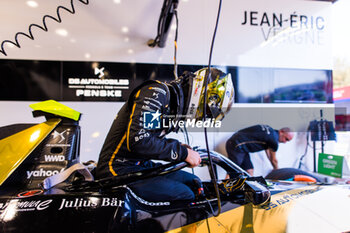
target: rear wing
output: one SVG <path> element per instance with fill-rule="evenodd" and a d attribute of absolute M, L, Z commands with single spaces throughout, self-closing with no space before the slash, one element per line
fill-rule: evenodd
<path fill-rule="evenodd" d="M 53 116 L 58 116 L 74 120 L 75 121 L 79 121 L 80 117 L 81 117 L 81 113 L 58 102 L 53 100 L 46 100 L 48 101 L 38 102 L 40 103 L 31 104 L 30 107 L 34 110 L 33 113 L 34 117 L 39 116 L 45 116 L 47 117 L 49 113 Z"/>
<path fill-rule="evenodd" d="M 0 184 L 1 188 L 10 185 L 20 188 L 21 187 L 33 188 L 45 178 L 66 168 L 75 162 L 79 160 L 80 134 L 80 130 L 79 121 L 81 114 L 75 110 L 53 100 L 49 100 L 29 105 L 33 110 L 33 116 L 45 116 L 46 122 L 39 124 L 16 127 L 17 125 L 2 127 L 6 131 L 0 139 Z"/>

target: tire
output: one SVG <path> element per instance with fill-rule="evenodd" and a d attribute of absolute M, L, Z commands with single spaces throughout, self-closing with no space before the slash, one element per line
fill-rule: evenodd
<path fill-rule="evenodd" d="M 309 176 L 316 179 L 316 181 L 320 182 L 320 180 L 315 176 L 309 173 L 299 169 L 291 168 L 280 168 L 282 169 L 277 169 L 272 171 L 265 177 L 266 179 L 279 180 L 285 180 L 289 179 L 294 178 L 294 175 L 304 175 Z"/>

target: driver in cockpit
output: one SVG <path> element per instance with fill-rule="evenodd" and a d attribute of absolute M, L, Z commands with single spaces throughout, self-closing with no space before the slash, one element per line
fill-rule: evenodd
<path fill-rule="evenodd" d="M 204 68 L 194 73 L 186 72 L 176 80 L 167 83 L 151 80 L 145 82 L 132 91 L 128 100 L 120 110 L 111 127 L 101 150 L 96 171 L 96 178 L 99 179 L 112 176 L 122 175 L 141 170 L 154 167 L 160 165 L 150 160 L 177 161 L 186 161 L 190 167 L 198 166 L 201 161 L 199 154 L 188 146 L 180 143 L 177 139 L 164 138 L 166 134 L 178 131 L 178 127 L 164 127 L 162 119 L 169 119 L 173 122 L 189 119 L 203 120 L 204 80 L 208 69 Z M 196 181 L 200 179 L 193 174 L 180 170 L 175 172 L 134 182 L 128 186 L 137 194 L 148 201 L 193 200 L 197 193 Z M 211 68 L 210 73 L 207 92 L 207 118 L 221 120 L 232 104 L 234 96 L 234 91 L 230 74 L 226 74 L 215 68 Z"/>

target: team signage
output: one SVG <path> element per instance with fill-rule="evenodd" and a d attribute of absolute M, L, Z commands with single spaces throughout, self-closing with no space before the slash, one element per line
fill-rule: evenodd
<path fill-rule="evenodd" d="M 320 15 L 308 15 L 300 14 L 300 15 L 293 13 L 289 14 L 277 13 L 273 12 L 273 13 L 254 11 L 243 11 L 243 19 L 241 25 L 255 27 L 260 27 L 262 36 L 265 41 L 274 40 L 274 42 L 280 42 L 287 43 L 304 44 L 302 43 L 320 44 L 320 45 L 324 43 L 322 34 L 325 28 L 325 18 Z"/>
<path fill-rule="evenodd" d="M 344 157 L 335 155 L 321 153 L 319 154 L 318 163 L 318 173 L 319 173 L 332 176 L 335 177 L 341 178 L 343 173 L 343 169 Z"/>
<path fill-rule="evenodd" d="M 331 29 L 332 3 L 328 2 L 305 1 L 255 0 L 247 0 L 238 4 L 236 1 L 227 1 L 222 9 L 219 26 L 219 30 L 216 36 L 216 44 L 220 46 L 215 46 L 213 61 L 216 64 L 222 64 L 234 66 L 265 67 L 293 68 L 310 69 L 332 69 Z M 198 23 L 194 20 L 186 21 L 186 26 L 183 30 L 183 34 L 185 38 L 181 40 L 181 47 L 190 52 L 178 57 L 181 62 L 192 63 L 190 62 L 205 63 L 206 55 L 207 51 L 203 51 L 203 45 L 198 42 L 197 38 L 204 38 L 203 41 L 210 41 L 212 31 L 208 30 L 207 25 L 212 25 L 212 18 L 208 17 L 200 24 L 204 26 L 198 29 Z M 194 2 L 187 5 L 179 16 L 181 18 L 199 13 L 193 11 L 197 3 Z M 196 28 L 195 33 L 192 28 Z"/>
<path fill-rule="evenodd" d="M 69 62 L 63 64 L 68 67 L 67 71 L 63 71 L 65 85 L 67 89 L 65 90 L 74 98 L 90 100 L 120 100 L 123 96 L 123 91 L 129 89 L 129 79 L 128 75 L 123 75 L 123 72 L 114 65 L 110 63 L 102 63 L 96 62 L 82 63 L 76 62 L 78 63 Z M 83 67 L 80 70 L 79 67 Z"/>

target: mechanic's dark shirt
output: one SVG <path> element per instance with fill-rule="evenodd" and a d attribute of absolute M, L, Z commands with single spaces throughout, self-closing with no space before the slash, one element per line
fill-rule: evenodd
<path fill-rule="evenodd" d="M 137 91 L 131 104 L 125 103 L 118 113 L 108 133 L 101 151 L 96 172 L 97 178 L 120 175 L 118 168 L 125 168 L 128 166 L 136 166 L 152 159 L 168 161 L 184 161 L 187 156 L 187 148 L 178 141 L 174 139 L 166 139 L 162 134 L 163 129 L 146 129 L 144 126 L 144 114 L 160 113 L 152 116 L 156 117 L 152 123 L 157 124 L 159 119 L 161 127 L 161 117 L 166 114 L 169 107 L 170 97 L 166 85 L 158 82 L 153 82 L 142 87 Z M 129 171 L 127 169 L 122 171 Z"/>
<path fill-rule="evenodd" d="M 226 142 L 229 148 L 236 151 L 243 152 L 256 152 L 268 149 L 272 149 L 273 151 L 277 151 L 278 147 L 278 140 L 279 138 L 278 131 L 266 125 L 256 125 L 240 130 L 232 135 L 230 139 Z"/>

